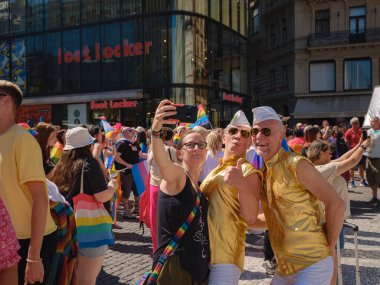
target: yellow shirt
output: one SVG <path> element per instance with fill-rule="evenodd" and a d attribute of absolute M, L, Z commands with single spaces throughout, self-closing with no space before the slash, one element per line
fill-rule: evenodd
<path fill-rule="evenodd" d="M 27 239 L 31 237 L 31 229 L 32 201 L 30 193 L 25 183 L 32 181 L 41 181 L 45 183 L 45 192 L 40 195 L 45 195 L 48 200 L 48 194 L 45 179 L 46 179 L 43 168 L 42 156 L 40 146 L 33 136 L 18 125 L 14 125 L 0 136 L 0 196 L 4 203 L 8 211 L 18 239 Z M 50 234 L 56 230 L 56 226 L 51 217 L 49 207 L 47 208 L 47 218 L 44 235 Z"/>
<path fill-rule="evenodd" d="M 265 182 L 261 192 L 262 205 L 267 222 L 272 247 L 276 257 L 277 267 L 277 272 L 281 275 L 292 275 L 330 255 L 328 244 L 324 230 L 322 226 L 325 221 L 323 210 L 320 201 L 306 189 L 302 186 L 298 180 L 296 172 L 296 166 L 299 161 L 306 160 L 311 163 L 307 158 L 281 150 L 265 164 L 264 177 Z"/>
<path fill-rule="evenodd" d="M 228 166 L 235 166 L 239 157 L 227 160 L 223 164 L 221 159 L 218 165 L 205 179 L 201 185 L 201 189 L 208 200 L 208 219 L 209 233 L 211 252 L 211 264 L 235 264 L 243 271 L 244 267 L 245 245 L 245 235 L 247 228 L 247 224 L 240 215 L 240 206 L 238 198 L 238 190 L 224 182 L 224 177 L 225 171 Z M 253 173 L 260 173 L 252 165 L 245 160 L 242 166 L 243 175 L 245 177 Z"/>

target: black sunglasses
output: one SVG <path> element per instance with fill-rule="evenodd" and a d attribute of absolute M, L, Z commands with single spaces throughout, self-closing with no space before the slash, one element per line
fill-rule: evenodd
<path fill-rule="evenodd" d="M 231 127 L 227 129 L 227 133 L 230 135 L 234 135 L 238 133 L 239 131 L 241 135 L 244 138 L 249 138 L 251 135 L 251 130 L 240 129 L 236 127 Z"/>
<path fill-rule="evenodd" d="M 183 145 L 184 147 L 191 150 L 195 149 L 195 148 L 197 145 L 199 149 L 205 149 L 207 147 L 207 143 L 205 142 L 194 143 L 192 142 L 188 142 Z"/>
<path fill-rule="evenodd" d="M 267 128 L 263 128 L 261 129 L 257 128 L 253 128 L 252 130 L 252 134 L 255 136 L 257 136 L 260 131 L 264 136 L 269 137 L 271 134 L 271 129 Z"/>

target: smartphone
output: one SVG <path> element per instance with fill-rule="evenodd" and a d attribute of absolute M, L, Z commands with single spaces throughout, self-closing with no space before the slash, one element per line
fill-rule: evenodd
<path fill-rule="evenodd" d="M 362 133 L 362 137 L 363 141 L 367 139 L 368 138 L 368 134 L 366 130 L 363 130 Z"/>
<path fill-rule="evenodd" d="M 176 112 L 178 113 L 172 116 L 166 117 L 166 119 L 171 120 L 175 122 L 190 123 L 195 123 L 197 120 L 198 109 L 197 106 L 189 105 L 178 104 L 174 104 L 172 105 L 176 106 Z"/>

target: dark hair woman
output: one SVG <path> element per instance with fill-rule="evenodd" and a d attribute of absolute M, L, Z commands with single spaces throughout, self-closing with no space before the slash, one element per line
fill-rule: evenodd
<path fill-rule="evenodd" d="M 308 148 L 312 142 L 321 138 L 321 133 L 319 127 L 315 126 L 307 126 L 304 130 L 304 136 L 305 142 L 302 149 L 302 155 L 306 157 L 307 155 L 306 153 Z"/>
<path fill-rule="evenodd" d="M 56 137 L 56 128 L 52 125 L 47 123 L 41 122 L 39 123 L 38 123 L 35 129 L 37 133 L 35 137 L 39 144 L 41 148 L 43 157 L 43 165 L 45 173 L 45 174 L 49 174 L 50 171 L 54 168 L 54 164 L 51 160 L 50 157 L 50 153 L 52 148 L 55 144 L 57 140 Z"/>
<path fill-rule="evenodd" d="M 92 157 L 91 146 L 95 139 L 91 137 L 87 129 L 81 127 L 77 127 L 67 131 L 66 136 L 66 144 L 61 159 L 51 173 L 51 180 L 56 184 L 67 201 L 73 206 L 73 198 L 81 192 L 81 181 L 83 172 L 83 193 L 89 195 L 93 195 L 96 200 L 101 203 L 107 202 L 113 195 L 118 183 L 113 179 L 107 184 L 102 173 L 99 163 Z M 83 248 L 79 247 L 78 274 L 78 285 L 95 285 L 97 277 L 103 263 L 105 254 L 108 246 L 104 246 L 89 248 Z M 93 233 L 89 232 L 87 237 L 80 237 L 83 239 L 91 239 Z"/>

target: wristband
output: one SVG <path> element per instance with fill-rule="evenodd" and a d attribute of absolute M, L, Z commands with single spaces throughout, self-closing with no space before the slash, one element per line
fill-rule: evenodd
<path fill-rule="evenodd" d="M 160 138 L 163 139 L 166 135 L 166 131 L 163 127 L 162 129 L 158 131 L 153 131 L 155 130 L 151 129 L 151 133 L 152 137 L 156 138 Z"/>
<path fill-rule="evenodd" d="M 363 143 L 361 146 L 361 148 L 365 151 L 366 151 L 366 147 Z"/>
<path fill-rule="evenodd" d="M 30 259 L 28 258 L 25 260 L 29 263 L 35 263 L 42 262 L 42 258 L 38 259 L 34 260 L 36 259 Z"/>

